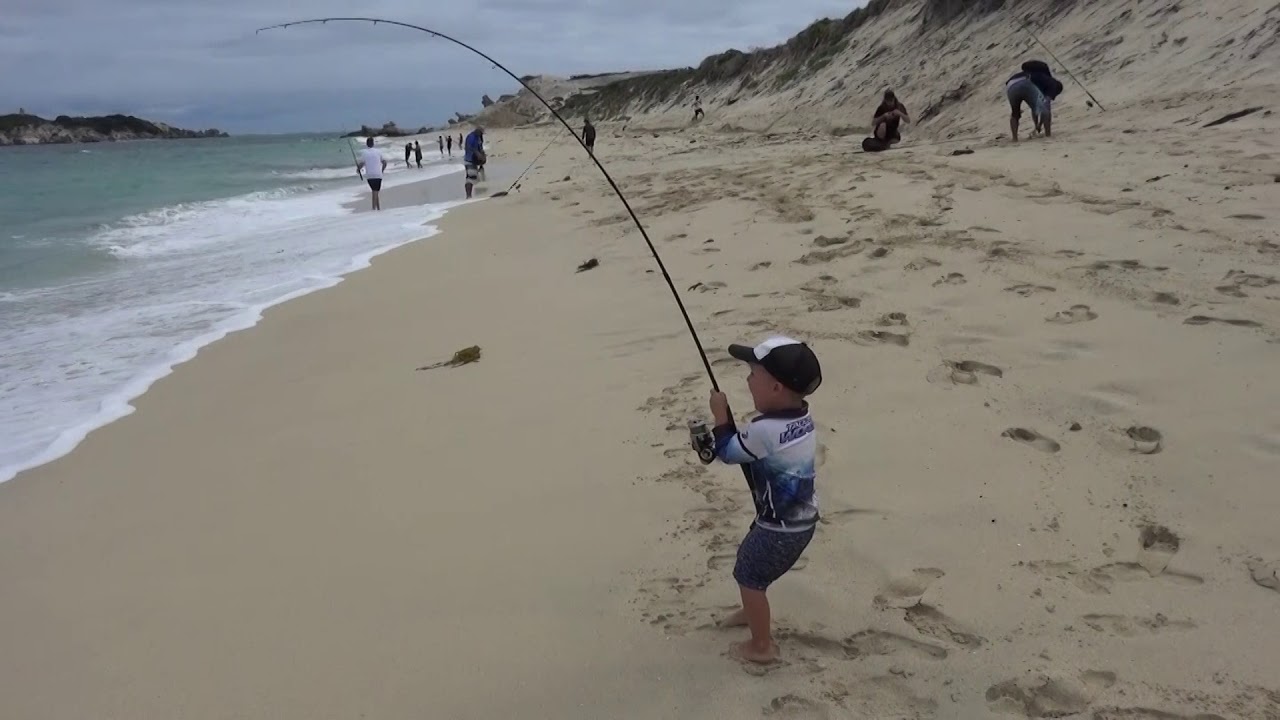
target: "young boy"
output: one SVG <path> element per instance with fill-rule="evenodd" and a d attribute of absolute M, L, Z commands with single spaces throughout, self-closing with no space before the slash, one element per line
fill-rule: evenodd
<path fill-rule="evenodd" d="M 747 383 L 756 410 L 760 413 L 745 429 L 735 430 L 725 394 L 713 391 L 710 400 L 718 458 L 725 463 L 744 465 L 757 516 L 739 547 L 733 576 L 739 585 L 743 607 L 723 622 L 726 627 L 748 625 L 752 640 L 734 646 L 736 654 L 753 663 L 772 663 L 780 656 L 770 632 L 771 615 L 765 590 L 795 564 L 813 537 L 818 519 L 817 497 L 814 490 L 816 441 L 815 427 L 805 397 L 813 393 L 822 382 L 821 369 L 815 354 L 807 345 L 791 338 L 774 336 L 754 347 L 730 345 L 730 355 L 751 365 Z"/>

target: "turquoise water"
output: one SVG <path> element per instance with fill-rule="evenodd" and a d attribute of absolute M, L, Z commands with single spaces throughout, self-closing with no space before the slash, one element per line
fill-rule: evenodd
<path fill-rule="evenodd" d="M 94 269 L 112 260 L 110 254 L 82 242 L 89 234 L 146 211 L 264 191 L 316 187 L 337 182 L 336 173 L 352 165 L 347 141 L 323 136 L 264 136 L 240 138 L 14 147 L 0 152 L 0 273 L 0 292 L 21 287 L 32 287 Z"/>
<path fill-rule="evenodd" d="M 368 192 L 355 174 L 349 142 L 329 136 L 297 135 L 0 148 L 0 397 L 0 480 L 69 451 L 92 429 L 131 412 L 128 402 L 206 343 L 255 323 L 265 307 L 334 283 L 381 251 L 435 232 L 423 223 L 439 217 L 447 207 L 426 206 L 368 214 L 354 214 L 342 205 Z M 401 145 L 382 148 L 391 165 L 386 187 L 462 170 L 424 146 L 424 169 L 406 169 Z"/>

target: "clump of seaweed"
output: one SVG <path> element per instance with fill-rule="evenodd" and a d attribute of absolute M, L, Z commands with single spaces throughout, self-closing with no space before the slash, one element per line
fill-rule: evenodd
<path fill-rule="evenodd" d="M 454 353 L 451 359 L 430 365 L 419 367 L 415 369 L 419 371 L 437 369 L 445 367 L 458 367 L 474 363 L 480 360 L 482 352 L 480 346 L 470 346 Z"/>

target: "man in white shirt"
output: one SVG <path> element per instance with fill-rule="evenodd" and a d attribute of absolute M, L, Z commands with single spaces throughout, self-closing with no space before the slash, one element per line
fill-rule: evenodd
<path fill-rule="evenodd" d="M 372 209 L 376 211 L 381 210 L 379 196 L 382 183 L 382 177 L 387 165 L 386 159 L 374 146 L 374 138 L 370 137 L 366 141 L 366 149 L 361 152 L 357 167 L 358 172 L 362 172 L 372 191 Z"/>

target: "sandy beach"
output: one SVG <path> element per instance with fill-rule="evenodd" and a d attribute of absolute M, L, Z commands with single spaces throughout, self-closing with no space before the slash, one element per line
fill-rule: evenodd
<path fill-rule="evenodd" d="M 0 485 L 0 718 L 930 718 L 1051 717 L 1167 719 L 1280 718 L 1280 524 L 1280 387 L 1273 375 L 1280 358 L 1280 158 L 1274 114 L 1259 112 L 1203 133 L 1202 124 L 1243 105 L 1278 106 L 1280 81 L 1144 101 L 1137 79 L 1101 81 L 1113 103 L 1105 117 L 1079 100 L 1057 107 L 1054 138 L 1009 142 L 1006 107 L 994 101 L 969 140 L 911 136 L 891 153 L 863 154 L 858 137 L 800 126 L 776 134 L 655 119 L 600 124 L 598 153 L 638 213 L 673 275 L 738 416 L 749 416 L 744 370 L 723 348 L 780 331 L 812 343 L 826 376 L 812 403 L 822 442 L 818 485 L 824 521 L 799 566 L 770 590 L 782 663 L 749 667 L 725 655 L 744 632 L 714 626 L 738 601 L 730 571 L 752 504 L 735 468 L 700 465 L 687 447 L 686 418 L 705 415 L 709 381 L 643 240 L 581 148 L 566 139 L 550 148 L 513 194 L 451 209 L 435 237 L 391 251 L 336 286 L 271 309 L 260 324 L 207 347 L 137 400 L 137 412 L 94 433 L 70 455 Z M 502 167 L 520 172 L 560 129 L 500 130 Z M 419 371 L 478 344 L 479 363 Z"/>

